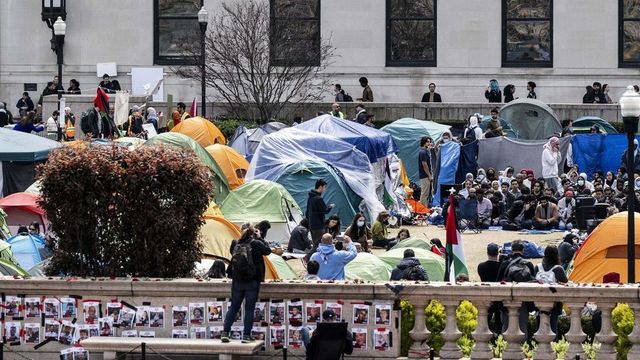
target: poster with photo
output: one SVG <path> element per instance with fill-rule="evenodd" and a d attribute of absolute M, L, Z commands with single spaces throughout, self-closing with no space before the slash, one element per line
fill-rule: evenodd
<path fill-rule="evenodd" d="M 289 324 L 295 326 L 302 326 L 303 316 L 302 318 L 303 313 L 302 308 L 303 310 L 303 302 L 298 300 L 299 301 L 289 301 L 287 305 L 287 309 Z"/>
<path fill-rule="evenodd" d="M 165 324 L 165 309 L 162 307 L 150 307 L 149 310 L 149 317 L 150 315 L 149 326 L 151 327 L 164 328 Z"/>
<path fill-rule="evenodd" d="M 343 306 L 342 304 L 338 302 L 333 302 L 335 303 L 327 303 L 326 308 L 326 310 L 332 310 L 336 315 L 335 322 L 339 322 L 342 321 L 342 312 Z"/>
<path fill-rule="evenodd" d="M 85 324 L 81 324 L 76 326 L 77 334 L 77 340 L 81 340 L 80 341 L 88 339 L 90 337 L 89 330 L 89 325 Z"/>
<path fill-rule="evenodd" d="M 254 317 L 253 323 L 255 324 L 259 324 L 266 323 L 267 321 L 266 312 L 267 306 L 267 302 L 257 302 L 255 306 Z"/>
<path fill-rule="evenodd" d="M 235 318 L 234 323 L 237 322 L 242 322 L 243 320 L 243 313 L 242 315 L 244 302 L 238 309 L 238 311 Z M 227 302 L 227 312 L 229 312 L 231 307 L 231 301 Z"/>
<path fill-rule="evenodd" d="M 267 340 L 267 327 L 263 326 L 254 326 L 251 333 L 252 337 L 256 340 L 261 340 L 266 342 Z"/>
<path fill-rule="evenodd" d="M 89 352 L 88 351 L 83 349 L 84 348 L 73 348 L 73 359 L 76 360 L 89 360 L 90 358 Z"/>
<path fill-rule="evenodd" d="M 374 338 L 374 346 L 375 350 L 380 351 L 388 351 L 390 347 L 390 330 L 382 328 L 378 329 L 375 329 L 373 334 Z"/>
<path fill-rule="evenodd" d="M 60 329 L 60 323 L 56 320 L 50 319 L 46 319 L 45 321 L 45 325 L 44 329 L 45 333 L 45 339 L 49 339 L 58 340 Z"/>
<path fill-rule="evenodd" d="M 310 324 L 306 326 L 309 331 L 309 337 L 311 337 L 312 336 L 314 331 L 316 330 L 317 326 L 316 324 Z"/>
<path fill-rule="evenodd" d="M 209 326 L 209 339 L 221 339 L 221 334 L 223 330 L 223 326 L 217 325 L 213 325 L 215 326 Z"/>
<path fill-rule="evenodd" d="M 74 348 L 68 348 L 60 351 L 60 359 L 63 360 L 73 360 L 74 358 Z"/>
<path fill-rule="evenodd" d="M 193 339 L 207 339 L 207 331 L 206 327 L 192 326 L 190 329 L 190 338 Z"/>
<path fill-rule="evenodd" d="M 22 298 L 15 296 L 5 296 L 5 310 L 4 308 L 5 317 L 21 317 L 22 302 Z"/>
<path fill-rule="evenodd" d="M 275 348 L 280 348 L 284 346 L 285 346 L 285 338 L 286 334 L 285 332 L 286 330 L 284 326 L 280 325 L 272 325 L 270 328 L 270 341 L 271 345 Z"/>
<path fill-rule="evenodd" d="M 221 301 L 215 301 L 211 302 L 207 302 L 208 320 L 210 322 L 220 322 L 224 321 L 224 317 L 223 304 L 225 304 Z"/>
<path fill-rule="evenodd" d="M 187 327 L 189 322 L 188 315 L 189 310 L 187 306 L 177 305 L 172 306 L 172 321 L 173 327 Z"/>
<path fill-rule="evenodd" d="M 360 324 L 364 325 L 368 324 L 369 312 L 369 305 L 363 304 L 353 304 L 353 323 L 356 324 Z"/>
<path fill-rule="evenodd" d="M 100 316 L 101 316 L 100 311 L 100 301 L 91 300 L 89 301 L 83 301 L 83 305 L 84 323 L 90 324 L 97 323 Z"/>
<path fill-rule="evenodd" d="M 24 327 L 25 331 L 24 342 L 28 344 L 36 344 L 40 342 L 40 324 L 38 323 L 25 323 Z"/>
<path fill-rule="evenodd" d="M 27 318 L 39 318 L 41 313 L 41 303 L 40 298 L 30 297 L 24 299 L 25 303 L 25 314 Z"/>
<path fill-rule="evenodd" d="M 118 323 L 121 329 L 126 330 L 132 329 L 134 325 L 135 316 L 137 311 L 133 309 L 126 306 L 123 306 L 120 310 L 118 319 Z"/>
<path fill-rule="evenodd" d="M 44 301 L 44 308 L 45 318 L 48 319 L 58 319 L 60 315 L 60 302 L 58 299 L 52 298 L 46 298 Z"/>
<path fill-rule="evenodd" d="M 203 303 L 190 303 L 189 306 L 189 316 L 190 324 L 195 325 L 200 325 L 204 324 L 205 320 L 204 314 L 205 304 Z"/>
<path fill-rule="evenodd" d="M 147 327 L 149 326 L 149 322 L 150 316 L 149 311 L 150 307 L 148 306 L 138 306 L 136 311 L 135 320 L 135 325 L 138 327 Z"/>
<path fill-rule="evenodd" d="M 305 314 L 305 318 L 307 323 L 316 323 L 321 321 L 322 305 L 318 303 L 306 303 L 305 306 L 306 307 Z"/>
<path fill-rule="evenodd" d="M 21 342 L 21 322 L 4 322 L 4 335 L 6 342 L 12 344 Z"/>
<path fill-rule="evenodd" d="M 241 340 L 243 336 L 243 326 L 232 326 L 231 328 L 230 335 L 230 339 L 235 340 Z"/>
<path fill-rule="evenodd" d="M 138 337 L 138 331 L 136 330 L 123 330 L 121 333 L 121 337 Z"/>
<path fill-rule="evenodd" d="M 183 339 L 187 339 L 189 336 L 188 330 L 184 329 L 176 329 L 172 330 L 172 338 Z"/>
<path fill-rule="evenodd" d="M 98 321 L 95 322 L 97 323 L 92 324 L 88 324 L 89 332 L 89 337 L 93 337 L 100 336 L 100 327 L 98 323 Z"/>
<path fill-rule="evenodd" d="M 295 349 L 300 349 L 303 345 L 301 331 L 302 327 L 298 326 L 291 326 L 289 327 L 288 336 L 288 346 Z"/>
<path fill-rule="evenodd" d="M 139 333 L 139 337 L 142 338 L 155 338 L 155 331 L 140 331 Z"/>
<path fill-rule="evenodd" d="M 122 304 L 118 302 L 111 302 L 107 303 L 107 316 L 112 318 L 112 324 L 118 324 L 118 321 L 120 313 L 122 306 Z"/>
<path fill-rule="evenodd" d="M 389 325 L 390 323 L 390 318 L 391 314 L 392 306 L 391 304 L 376 304 L 375 306 L 375 310 L 376 324 L 379 325 Z"/>
<path fill-rule="evenodd" d="M 367 329 L 365 328 L 353 328 L 352 330 L 353 342 L 353 348 L 356 349 L 366 349 L 367 347 Z"/>
<path fill-rule="evenodd" d="M 100 333 L 98 334 L 101 336 L 114 336 L 113 322 L 113 318 L 109 316 L 103 318 L 99 318 L 99 329 Z"/>
<path fill-rule="evenodd" d="M 75 335 L 76 325 L 70 321 L 66 320 L 63 320 L 61 325 L 59 339 L 58 339 L 61 344 L 70 345 L 74 341 L 75 337 Z"/>
<path fill-rule="evenodd" d="M 284 324 L 285 322 L 285 306 L 284 302 L 271 302 L 270 304 L 269 321 L 272 324 Z"/>
<path fill-rule="evenodd" d="M 60 299 L 61 307 L 61 313 L 63 318 L 68 319 L 72 319 L 77 318 L 77 312 L 76 299 L 72 298 L 62 298 Z"/>

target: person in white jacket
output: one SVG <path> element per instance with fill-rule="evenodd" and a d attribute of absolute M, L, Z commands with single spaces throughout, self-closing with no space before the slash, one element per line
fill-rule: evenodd
<path fill-rule="evenodd" d="M 558 168 L 561 162 L 560 143 L 559 139 L 556 137 L 551 137 L 545 145 L 542 154 L 542 175 L 545 181 L 545 186 L 551 189 L 555 192 L 558 192 L 560 188 L 560 183 L 558 175 Z"/>

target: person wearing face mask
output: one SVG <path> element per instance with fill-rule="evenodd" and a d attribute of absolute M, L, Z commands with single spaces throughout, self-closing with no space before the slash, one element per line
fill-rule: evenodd
<path fill-rule="evenodd" d="M 443 143 L 444 144 L 449 143 L 452 139 L 452 135 L 450 131 L 448 130 L 446 130 L 442 135 L 441 139 L 437 142 L 436 147 L 437 150 L 439 150 Z"/>
<path fill-rule="evenodd" d="M 488 138 L 504 136 L 503 127 L 502 127 L 498 118 L 498 108 L 493 108 L 491 111 L 491 121 L 487 125 L 487 129 L 484 134 L 484 138 Z"/>
<path fill-rule="evenodd" d="M 388 227 L 390 215 L 387 211 L 383 211 L 379 213 L 379 214 L 373 224 L 371 229 L 373 244 L 374 247 L 387 247 L 389 243 L 393 241 L 393 238 L 389 238 L 389 234 Z"/>
<path fill-rule="evenodd" d="M 579 174 L 577 182 L 578 187 L 582 190 L 586 190 L 593 191 L 593 184 L 587 180 L 587 176 L 584 172 Z"/>
<path fill-rule="evenodd" d="M 369 252 L 369 246 L 368 242 L 372 239 L 372 235 L 371 231 L 367 225 L 365 217 L 361 212 L 355 215 L 351 224 L 346 230 L 344 234 L 350 238 L 355 242 L 360 244 L 362 251 Z"/>

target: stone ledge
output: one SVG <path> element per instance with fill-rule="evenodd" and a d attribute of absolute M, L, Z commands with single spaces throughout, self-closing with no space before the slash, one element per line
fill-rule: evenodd
<path fill-rule="evenodd" d="M 85 349 L 90 351 L 107 352 L 127 352 L 143 343 L 151 349 L 159 353 L 173 353 L 198 354 L 207 353 L 249 355 L 256 354 L 264 344 L 264 341 L 255 341 L 254 343 L 244 344 L 238 341 L 234 341 L 227 343 L 222 343 L 221 340 L 213 339 L 180 339 L 158 338 L 126 338 L 104 337 L 92 337 L 80 342 L 80 345 Z M 148 354 L 153 352 L 147 349 Z"/>

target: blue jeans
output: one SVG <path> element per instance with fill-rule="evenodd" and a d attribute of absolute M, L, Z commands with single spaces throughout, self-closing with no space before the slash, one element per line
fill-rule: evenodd
<path fill-rule="evenodd" d="M 303 344 L 304 344 L 305 348 L 308 347 L 310 340 L 310 332 L 308 327 L 304 326 L 303 326 L 300 331 Z"/>
<path fill-rule="evenodd" d="M 255 312 L 255 305 L 257 301 L 260 286 L 260 282 L 256 280 L 246 281 L 233 280 L 231 287 L 231 304 L 225 317 L 224 326 L 223 330 L 227 333 L 231 332 L 231 327 L 241 306 L 243 299 L 244 301 L 244 322 L 243 320 L 244 329 L 243 336 L 250 336 L 251 334 Z"/>

